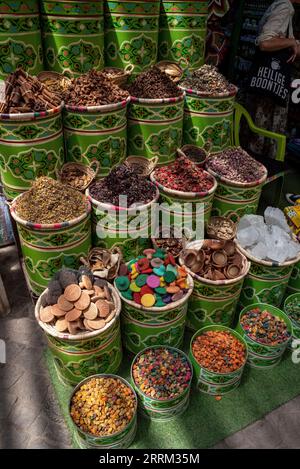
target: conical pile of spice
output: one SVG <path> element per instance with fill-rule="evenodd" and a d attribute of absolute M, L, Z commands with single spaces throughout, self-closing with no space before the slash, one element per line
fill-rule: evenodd
<path fill-rule="evenodd" d="M 229 82 L 223 75 L 218 72 L 217 68 L 211 65 L 206 64 L 194 71 L 186 78 L 180 83 L 183 87 L 214 96 L 220 94 L 229 94 L 235 91 L 235 86 Z"/>
<path fill-rule="evenodd" d="M 21 195 L 17 200 L 15 208 L 18 216 L 27 221 L 32 223 L 45 224 L 60 223 L 68 221 L 78 217 L 86 212 L 87 208 L 87 204 L 86 197 L 78 191 L 55 180 L 48 177 L 39 177 L 33 184 L 30 190 Z"/>
<path fill-rule="evenodd" d="M 183 155 L 177 158 L 175 162 L 168 165 L 157 168 L 152 174 L 156 182 L 170 189 L 185 192 L 207 192 L 214 186 L 214 178 L 200 167 L 196 165 Z"/>
<path fill-rule="evenodd" d="M 182 91 L 178 87 L 167 75 L 156 66 L 154 66 L 139 75 L 131 85 L 128 90 L 131 96 L 139 98 L 154 99 L 168 98 L 175 97 L 182 95 Z"/>

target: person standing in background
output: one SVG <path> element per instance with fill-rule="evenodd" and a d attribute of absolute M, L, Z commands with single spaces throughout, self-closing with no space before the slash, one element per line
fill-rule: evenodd
<path fill-rule="evenodd" d="M 300 56 L 300 43 L 295 39 L 293 31 L 293 19 L 295 11 L 292 4 L 300 4 L 300 0 L 275 0 L 267 10 L 259 24 L 258 35 L 256 43 L 258 50 L 255 61 L 262 57 L 270 61 L 271 56 L 273 61 L 277 56 L 284 57 L 285 64 L 285 68 L 291 68 L 291 64 Z M 266 93 L 259 94 L 249 86 L 246 106 L 255 124 L 259 127 L 278 133 L 285 134 L 287 125 L 289 94 L 282 100 L 280 104 L 271 96 Z M 276 146 L 275 142 L 252 133 L 247 136 L 249 150 L 255 154 L 275 158 L 276 152 Z M 288 89 L 291 83 L 286 83 Z"/>

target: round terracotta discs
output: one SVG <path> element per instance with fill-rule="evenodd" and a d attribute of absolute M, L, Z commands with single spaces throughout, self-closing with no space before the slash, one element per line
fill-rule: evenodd
<path fill-rule="evenodd" d="M 110 312 L 110 308 L 109 304 L 105 301 L 102 301 L 100 300 L 96 302 L 96 305 L 98 309 L 99 313 L 98 312 L 99 317 L 104 318 L 108 316 Z"/>
<path fill-rule="evenodd" d="M 94 296 L 95 294 L 95 290 L 93 289 L 89 290 L 84 291 L 90 296 Z"/>
<path fill-rule="evenodd" d="M 82 291 L 80 298 L 74 303 L 74 307 L 82 311 L 88 308 L 90 304 L 91 300 L 89 295 L 86 292 Z"/>
<path fill-rule="evenodd" d="M 80 321 L 76 320 L 78 321 L 68 322 L 68 330 L 70 334 L 74 335 L 81 329 L 80 326 Z"/>
<path fill-rule="evenodd" d="M 91 303 L 88 308 L 84 311 L 83 310 L 83 314 L 86 319 L 93 320 L 97 318 L 98 314 L 98 309 L 95 303 Z"/>
<path fill-rule="evenodd" d="M 94 286 L 95 294 L 95 295 L 100 297 L 101 298 L 105 299 L 106 297 L 105 290 L 100 287 L 96 285 Z"/>
<path fill-rule="evenodd" d="M 66 312 L 70 311 L 74 307 L 72 303 L 66 300 L 67 299 L 63 296 L 65 295 L 61 295 L 58 299 L 57 304 L 60 309 Z"/>
<path fill-rule="evenodd" d="M 104 319 L 105 323 L 106 323 L 110 322 L 115 316 L 115 311 L 113 311 Z"/>
<path fill-rule="evenodd" d="M 79 285 L 75 284 L 70 284 L 72 285 L 67 286 L 65 290 L 64 291 L 64 297 L 67 301 L 74 302 L 78 300 L 80 298 L 81 294 L 81 289 Z"/>
<path fill-rule="evenodd" d="M 86 321 L 88 325 L 91 329 L 96 330 L 104 328 L 106 324 L 104 320 L 102 319 L 98 319 L 94 320 L 86 320 Z"/>
<path fill-rule="evenodd" d="M 83 322 L 83 324 L 84 326 L 87 331 L 92 331 L 95 329 L 92 329 L 88 324 L 89 319 L 88 321 L 88 319 L 84 319 Z"/>
<path fill-rule="evenodd" d="M 108 300 L 112 299 L 111 298 L 111 296 L 109 288 L 106 286 L 104 286 L 104 288 L 105 298 Z"/>
<path fill-rule="evenodd" d="M 85 289 L 90 290 L 93 288 L 93 285 L 90 279 L 87 275 L 83 275 L 81 279 L 81 283 L 82 283 Z"/>
<path fill-rule="evenodd" d="M 40 313 L 40 317 L 41 321 L 45 323 L 49 323 L 53 321 L 54 320 L 54 316 L 52 312 L 52 306 L 48 306 L 44 308 L 41 308 Z"/>
<path fill-rule="evenodd" d="M 75 308 L 74 308 L 66 314 L 65 319 L 69 322 L 75 321 L 79 319 L 82 313 L 82 311 Z"/>
<path fill-rule="evenodd" d="M 52 314 L 56 317 L 61 317 L 65 316 L 66 312 L 59 308 L 58 304 L 56 304 L 52 306 Z"/>
<path fill-rule="evenodd" d="M 55 324 L 55 329 L 59 332 L 63 332 L 67 330 L 68 328 L 68 323 L 65 318 L 58 318 Z"/>

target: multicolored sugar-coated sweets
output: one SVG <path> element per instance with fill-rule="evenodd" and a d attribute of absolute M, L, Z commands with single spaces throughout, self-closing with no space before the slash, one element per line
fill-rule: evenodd
<path fill-rule="evenodd" d="M 136 386 L 146 395 L 154 399 L 165 400 L 173 399 L 180 396 L 190 385 L 192 374 L 191 366 L 186 356 L 181 352 L 171 348 L 157 347 L 146 350 L 138 356 L 133 365 L 132 375 Z"/>
<path fill-rule="evenodd" d="M 272 314 L 266 310 L 262 310 L 259 308 L 254 308 L 243 315 L 240 321 L 242 327 L 250 338 L 262 344 L 274 346 L 281 344 L 289 340 L 290 336 L 286 323 L 283 319 Z"/>

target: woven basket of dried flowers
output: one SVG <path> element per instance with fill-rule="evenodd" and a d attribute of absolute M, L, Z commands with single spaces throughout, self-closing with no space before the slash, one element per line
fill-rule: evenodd
<path fill-rule="evenodd" d="M 107 78 L 120 87 L 124 87 L 127 83 L 128 80 L 131 75 L 133 68 L 134 68 L 132 64 L 131 64 L 124 69 L 113 67 L 105 67 L 102 71 L 107 77 Z"/>

